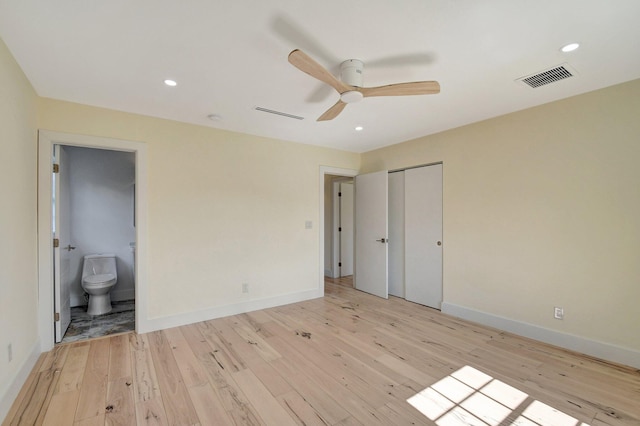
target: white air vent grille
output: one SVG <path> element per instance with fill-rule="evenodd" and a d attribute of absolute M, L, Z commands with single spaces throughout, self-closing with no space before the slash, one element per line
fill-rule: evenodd
<path fill-rule="evenodd" d="M 571 77 L 577 74 L 568 64 L 563 64 L 558 66 L 545 70 L 535 74 L 520 78 L 517 81 L 521 82 L 533 88 L 539 87 Z"/>
<path fill-rule="evenodd" d="M 299 120 L 303 120 L 304 118 L 305 117 L 298 116 L 291 114 L 286 113 L 257 106 L 256 105 L 255 110 L 267 113 L 278 115 L 285 117 L 286 117 Z"/>

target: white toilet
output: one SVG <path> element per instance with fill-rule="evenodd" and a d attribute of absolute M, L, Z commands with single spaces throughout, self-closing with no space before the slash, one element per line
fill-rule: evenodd
<path fill-rule="evenodd" d="M 82 276 L 82 286 L 85 292 L 89 294 L 89 303 L 87 311 L 88 315 L 100 315 L 108 313 L 112 310 L 110 295 L 111 289 L 115 286 L 117 281 L 116 258 L 115 254 L 96 254 L 84 256 L 84 260 Z"/>

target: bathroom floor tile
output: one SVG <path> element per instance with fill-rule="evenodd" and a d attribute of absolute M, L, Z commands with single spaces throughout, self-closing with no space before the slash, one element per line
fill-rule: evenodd
<path fill-rule="evenodd" d="M 87 314 L 85 306 L 71 308 L 71 322 L 63 338 L 62 343 L 71 342 L 135 330 L 135 300 L 126 301 L 112 302 L 112 312 L 103 315 L 95 316 Z"/>

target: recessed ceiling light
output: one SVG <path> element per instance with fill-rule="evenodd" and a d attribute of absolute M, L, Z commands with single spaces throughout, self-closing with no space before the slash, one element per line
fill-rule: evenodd
<path fill-rule="evenodd" d="M 169 79 L 167 79 L 163 82 L 168 86 L 169 86 L 173 87 L 177 85 L 177 83 L 176 81 Z"/>
<path fill-rule="evenodd" d="M 363 127 L 361 126 L 356 126 L 355 129 L 357 131 L 362 131 L 363 129 Z"/>
<path fill-rule="evenodd" d="M 566 45 L 561 48 L 561 51 L 566 53 L 569 52 L 576 50 L 580 46 L 579 43 L 571 43 Z"/>

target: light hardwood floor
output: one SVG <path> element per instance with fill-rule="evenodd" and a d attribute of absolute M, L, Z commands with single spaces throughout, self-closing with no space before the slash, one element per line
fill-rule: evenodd
<path fill-rule="evenodd" d="M 234 425 L 351 425 L 456 424 L 595 426 L 640 424 L 640 372 L 449 317 L 440 312 L 396 298 L 385 300 L 354 290 L 346 282 L 327 280 L 325 298 L 139 335 L 133 333 L 58 346 L 41 356 L 3 425 Z"/>

